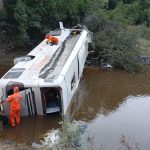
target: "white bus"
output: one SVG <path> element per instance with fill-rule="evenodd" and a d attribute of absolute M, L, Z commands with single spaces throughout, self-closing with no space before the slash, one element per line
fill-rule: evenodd
<path fill-rule="evenodd" d="M 55 112 L 61 112 L 62 116 L 66 114 L 68 108 L 72 98 L 77 88 L 83 71 L 86 58 L 88 54 L 88 46 L 91 42 L 91 38 L 90 33 L 86 28 L 74 29 L 65 29 L 61 23 L 61 29 L 59 34 L 57 31 L 57 35 L 53 35 L 58 38 L 58 45 L 51 45 L 46 43 L 46 39 L 44 40 L 28 54 L 25 56 L 17 58 L 14 61 L 15 65 L 1 78 L 0 83 L 0 99 L 2 100 L 13 93 L 13 87 L 17 85 L 20 89 L 22 97 L 21 104 L 21 116 L 26 116 L 43 115 Z M 9 107 L 10 107 L 8 103 L 3 103 L 2 108 L 8 116 L 9 114 Z"/>

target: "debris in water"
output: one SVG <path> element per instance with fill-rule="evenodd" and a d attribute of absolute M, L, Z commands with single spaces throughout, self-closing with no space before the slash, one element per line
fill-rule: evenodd
<path fill-rule="evenodd" d="M 43 145 L 44 146 L 50 148 L 55 144 L 56 144 L 59 138 L 58 135 L 58 130 L 52 130 L 49 134 L 48 132 L 46 137 L 44 137 L 44 139 L 45 140 L 41 141 Z"/>

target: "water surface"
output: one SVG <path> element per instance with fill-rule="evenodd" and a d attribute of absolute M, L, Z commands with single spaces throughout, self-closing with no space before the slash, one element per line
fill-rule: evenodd
<path fill-rule="evenodd" d="M 121 146 L 120 141 L 123 134 L 131 145 L 137 142 L 141 149 L 145 150 L 149 149 L 150 145 L 149 141 L 150 137 L 150 116 L 149 118 L 150 110 L 150 76 L 149 78 L 150 69 L 146 67 L 143 73 L 137 74 L 131 74 L 124 71 L 107 71 L 94 68 L 90 68 L 85 70 L 83 79 L 82 80 L 79 89 L 74 98 L 77 102 L 72 105 L 72 115 L 76 121 L 80 121 L 88 126 L 85 134 L 83 136 L 84 141 L 89 136 L 94 136 L 94 141 L 95 147 L 98 148 L 103 145 L 107 148 L 111 148 L 116 149 Z"/>
<path fill-rule="evenodd" d="M 88 126 L 87 127 L 81 141 L 85 143 L 87 137 L 92 136 L 94 137 L 94 144 L 97 149 L 102 145 L 108 148 L 117 149 L 121 146 L 120 139 L 123 134 L 130 143 L 138 143 L 138 144 L 142 150 L 147 150 L 150 146 L 149 138 L 150 140 L 150 116 L 149 118 L 150 110 L 150 68 L 146 67 L 144 71 L 138 74 L 131 74 L 124 71 L 112 71 L 102 70 L 98 68 L 89 68 L 85 70 L 78 89 L 73 99 L 73 102 L 70 108 L 70 115 L 73 120 L 80 122 Z M 47 117 L 46 116 L 40 117 L 31 118 L 26 117 L 21 119 L 21 126 L 14 129 L 6 128 L 0 133 L 0 137 L 3 138 L 14 140 L 18 142 L 25 142 L 30 144 L 39 141 L 44 135 L 44 134 L 50 131 L 54 128 L 56 129 L 60 127 L 59 122 L 62 120 L 59 114 L 54 114 Z"/>

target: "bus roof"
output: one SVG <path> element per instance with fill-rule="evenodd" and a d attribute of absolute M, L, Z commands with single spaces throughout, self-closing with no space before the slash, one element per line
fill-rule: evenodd
<path fill-rule="evenodd" d="M 20 61 L 9 70 L 2 78 L 3 79 L 9 81 L 19 81 L 25 84 L 27 83 L 25 82 L 29 80 L 33 82 L 39 79 L 39 78 L 46 79 L 50 79 L 54 80 L 58 76 L 66 62 L 68 58 L 76 44 L 81 34 L 78 34 L 74 36 L 71 36 L 70 34 L 72 30 L 71 31 L 68 29 L 64 29 L 66 30 L 62 31 L 61 35 L 57 36 L 57 37 L 59 41 L 57 45 L 51 45 L 46 43 L 46 40 L 44 40 L 27 55 L 25 56 L 27 57 L 31 57 L 31 59 L 30 60 Z"/>

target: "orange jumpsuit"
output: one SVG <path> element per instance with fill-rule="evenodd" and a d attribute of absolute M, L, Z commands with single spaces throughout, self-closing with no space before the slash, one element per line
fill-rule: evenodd
<path fill-rule="evenodd" d="M 10 122 L 12 127 L 15 127 L 15 118 L 16 120 L 16 124 L 19 125 L 20 123 L 20 111 L 21 107 L 20 104 L 21 96 L 19 92 L 17 92 L 13 94 L 7 98 L 7 101 L 10 102 Z"/>
<path fill-rule="evenodd" d="M 58 44 L 58 38 L 51 35 L 47 35 L 49 36 L 46 36 L 47 42 L 48 42 L 52 44 Z"/>

